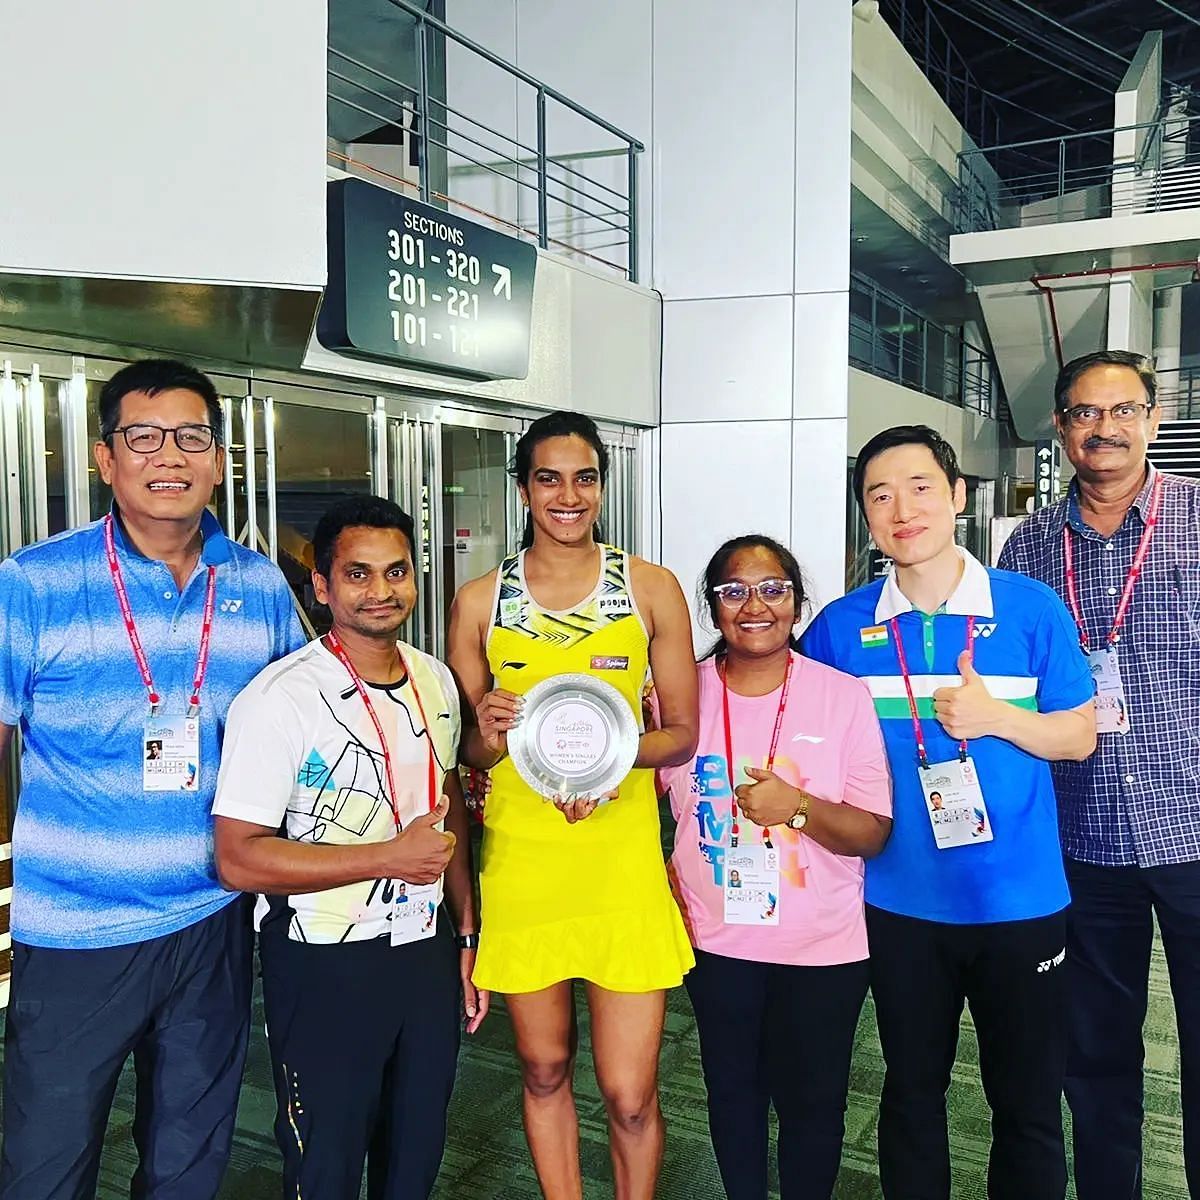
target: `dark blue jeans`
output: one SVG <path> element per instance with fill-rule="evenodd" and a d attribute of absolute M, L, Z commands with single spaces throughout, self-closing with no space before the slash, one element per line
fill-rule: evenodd
<path fill-rule="evenodd" d="M 123 946 L 90 950 L 49 949 L 14 943 L 12 988 L 6 1023 L 4 1073 L 4 1131 L 0 1194 L 7 1200 L 90 1200 L 94 1197 L 104 1136 L 119 1075 L 131 1053 L 138 1083 L 133 1133 L 140 1160 L 130 1187 L 134 1200 L 213 1200 L 228 1162 L 248 1038 L 253 938 L 247 898 L 239 898 L 209 917 L 172 935 Z"/>
<path fill-rule="evenodd" d="M 1071 1037 L 1065 1088 L 1072 1115 L 1076 1189 L 1080 1200 L 1136 1200 L 1142 1196 L 1143 1040 L 1154 917 L 1158 922 L 1167 959 L 1179 1033 L 1185 1169 L 1191 1194 L 1200 1197 L 1200 862 L 1152 868 L 1093 866 L 1068 859 L 1066 865 L 1072 897 L 1068 929 L 1068 975 Z"/>

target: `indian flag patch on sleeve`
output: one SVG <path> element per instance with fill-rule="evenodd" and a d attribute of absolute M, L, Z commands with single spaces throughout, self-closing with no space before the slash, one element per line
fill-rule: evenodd
<path fill-rule="evenodd" d="M 861 645 L 865 648 L 887 645 L 888 640 L 888 632 L 886 626 L 878 626 L 860 628 Z"/>

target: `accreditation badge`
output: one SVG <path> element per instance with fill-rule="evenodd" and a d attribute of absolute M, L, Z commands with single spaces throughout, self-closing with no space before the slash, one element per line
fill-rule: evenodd
<path fill-rule="evenodd" d="M 936 845 L 939 850 L 989 842 L 993 840 L 993 833 L 977 770 L 969 755 L 965 760 L 957 758 L 918 769 L 918 778 L 929 816 Z"/>
<path fill-rule="evenodd" d="M 397 946 L 435 937 L 437 925 L 438 885 L 414 885 L 396 879 L 394 904 L 390 928 L 390 945 Z"/>
<path fill-rule="evenodd" d="M 200 717 L 181 715 L 177 717 L 154 717 L 145 721 L 141 751 L 143 766 L 143 789 L 147 792 L 197 792 L 199 788 L 200 760 Z"/>
<path fill-rule="evenodd" d="M 729 848 L 725 854 L 724 923 L 733 925 L 774 926 L 779 924 L 780 882 L 779 849 L 763 844 Z"/>
<path fill-rule="evenodd" d="M 1095 700 L 1095 714 L 1098 733 L 1128 734 L 1131 728 L 1123 683 L 1121 678 L 1117 650 L 1111 646 L 1087 653 L 1087 659 L 1096 691 Z"/>

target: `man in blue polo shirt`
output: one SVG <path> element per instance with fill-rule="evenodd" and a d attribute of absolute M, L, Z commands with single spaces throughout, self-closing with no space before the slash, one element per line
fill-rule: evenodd
<path fill-rule="evenodd" d="M 0 565 L 0 744 L 20 728 L 22 784 L 13 833 L 13 976 L 5 1039 L 3 1152 L 0 1192 L 8 1200 L 83 1200 L 94 1195 L 109 1107 L 122 1065 L 132 1053 L 139 1085 L 133 1134 L 141 1157 L 130 1191 L 134 1197 L 212 1200 L 228 1159 L 248 1032 L 252 936 L 245 904 L 222 889 L 213 865 L 211 815 L 225 714 L 234 697 L 265 665 L 304 644 L 286 581 L 271 562 L 227 539 L 206 507 L 223 469 L 218 395 L 207 377 L 182 363 L 151 359 L 123 368 L 101 390 L 96 465 L 115 495 L 111 513 L 100 521 L 18 551 Z"/>
<path fill-rule="evenodd" d="M 1083 759 L 1095 749 L 1094 688 L 1063 604 L 1048 588 L 1019 575 L 987 569 L 954 543 L 955 517 L 965 506 L 965 488 L 952 446 L 926 426 L 902 426 L 879 433 L 863 447 L 855 467 L 854 486 L 875 543 L 895 563 L 888 576 L 828 605 L 805 634 L 805 653 L 868 682 L 883 729 L 894 782 L 894 829 L 886 849 L 867 864 L 865 886 L 873 994 L 886 1069 L 879 1121 L 880 1179 L 886 1200 L 949 1198 L 951 1181 L 945 1105 L 964 999 L 969 1003 L 979 1042 L 981 1078 L 994 1115 L 987 1195 L 994 1200 L 1062 1200 L 1067 1185 L 1060 1103 L 1067 1047 L 1063 956 L 1067 894 L 1048 759 Z"/>

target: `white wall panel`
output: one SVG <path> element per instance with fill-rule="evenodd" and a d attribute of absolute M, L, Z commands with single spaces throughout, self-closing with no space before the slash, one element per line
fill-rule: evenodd
<path fill-rule="evenodd" d="M 326 4 L 321 0 L 298 4 L 290 0 L 210 0 L 204 5 L 165 4 L 154 0 L 126 0 L 70 5 L 0 0 L 0 22 L 5 46 L 22 48 L 5 57 L 5 103 L 0 106 L 0 131 L 11 171 L 0 197 L 0 268 L 56 273 L 310 285 L 325 282 L 325 138 Z"/>
<path fill-rule="evenodd" d="M 650 136 L 651 100 L 651 5 L 644 0 L 607 0 L 601 4 L 565 3 L 561 0 L 520 0 L 517 32 L 518 38 L 517 65 L 608 121 L 645 142 Z"/>
<path fill-rule="evenodd" d="M 811 583 L 814 610 L 843 594 L 845 575 L 847 435 L 845 419 L 814 419 L 793 422 L 791 428 L 793 444 L 791 482 L 791 530 L 790 545 Z"/>
<path fill-rule="evenodd" d="M 514 224 L 519 218 L 520 185 L 471 163 L 464 156 L 492 163 L 503 157 L 513 158 L 528 157 L 514 141 L 518 136 L 518 81 L 511 75 L 449 39 L 446 43 L 446 92 L 448 105 L 466 117 L 450 114 L 448 124 L 487 144 L 491 152 L 452 135 L 448 140 L 461 154 L 450 153 L 451 192 L 455 197 Z M 446 23 L 507 61 L 515 62 L 517 54 L 517 16 L 515 0 L 446 0 Z M 484 122 L 501 136 L 477 129 L 465 117 Z"/>
<path fill-rule="evenodd" d="M 795 130 L 795 292 L 839 290 L 848 286 L 849 264 L 851 82 L 851 25 L 854 20 L 851 5 L 818 0 L 799 0 L 796 46 Z"/>
<path fill-rule="evenodd" d="M 664 335 L 662 420 L 667 421 L 741 421 L 791 417 L 792 366 L 792 296 L 772 296 L 698 301 L 667 301 L 663 313 Z M 841 365 L 844 389 L 845 363 Z"/>
<path fill-rule="evenodd" d="M 725 0 L 656 0 L 654 7 L 654 172 L 656 176 L 654 282 L 670 299 L 792 293 L 793 289 L 795 153 L 795 0 L 761 0 L 731 7 Z"/>
<path fill-rule="evenodd" d="M 788 536 L 791 483 L 789 421 L 736 424 L 725 422 L 664 425 L 661 429 L 662 562 L 677 574 L 693 609 L 696 581 L 714 550 L 728 537 L 759 531 L 786 541 Z"/>
<path fill-rule="evenodd" d="M 794 297 L 793 413 L 797 418 L 826 417 L 844 418 L 847 413 L 847 385 L 849 292 L 801 294 Z"/>

